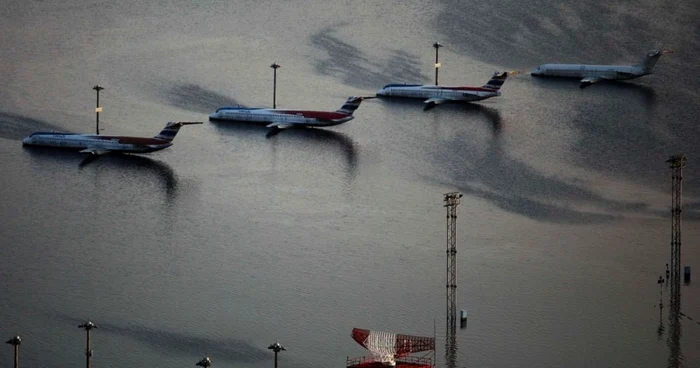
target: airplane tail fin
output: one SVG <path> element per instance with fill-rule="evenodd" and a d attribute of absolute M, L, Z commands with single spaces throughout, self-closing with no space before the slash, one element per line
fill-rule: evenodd
<path fill-rule="evenodd" d="M 374 96 L 370 97 L 360 97 L 350 96 L 346 101 L 342 107 L 335 112 L 337 112 L 352 115 L 354 112 L 360 105 L 363 100 L 368 99 L 375 98 Z"/>
<path fill-rule="evenodd" d="M 653 50 L 648 52 L 644 59 L 637 65 L 642 68 L 643 68 L 646 73 L 651 73 L 651 72 L 658 60 L 661 56 L 670 53 L 676 52 L 672 50 L 663 50 L 661 51 L 657 50 Z"/>
<path fill-rule="evenodd" d="M 202 122 L 168 122 L 161 132 L 153 138 L 168 141 L 172 141 L 177 134 L 180 128 L 184 125 L 198 124 L 202 124 Z"/>
<path fill-rule="evenodd" d="M 504 83 L 509 74 L 513 74 L 515 73 L 503 72 L 496 72 L 486 84 L 481 87 L 495 90 L 499 90 Z"/>

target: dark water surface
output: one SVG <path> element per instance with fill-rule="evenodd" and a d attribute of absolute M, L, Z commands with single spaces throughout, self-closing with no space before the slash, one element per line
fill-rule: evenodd
<path fill-rule="evenodd" d="M 671 343 L 666 309 L 659 319 L 657 280 L 670 256 L 670 172 L 664 160 L 680 151 L 690 158 L 684 178 L 683 262 L 700 271 L 700 129 L 697 118 L 700 114 L 700 1 L 487 1 L 308 1 L 29 1 L 6 0 L 0 13 L 0 189 L 0 336 L 22 335 L 22 366 L 55 367 L 84 365 L 84 331 L 75 327 L 89 317 L 101 327 L 93 333 L 94 366 L 192 366 L 207 352 L 216 366 L 263 367 L 272 365 L 272 353 L 265 348 L 277 339 L 288 349 L 279 358 L 282 367 L 343 367 L 346 357 L 365 353 L 349 338 L 352 326 L 430 336 L 437 324 L 439 366 L 443 360 L 445 296 L 445 220 L 441 194 L 458 189 L 465 195 L 458 211 L 458 306 L 469 311 L 469 328 L 458 333 L 460 367 L 693 367 L 700 363 L 700 324 L 683 318 L 680 344 Z M 21 147 L 21 137 L 35 130 L 94 131 L 94 84 L 103 84 L 101 125 L 105 134 L 155 135 L 168 120 L 202 120 L 223 105 L 271 106 L 272 62 L 279 62 L 277 107 L 335 109 L 350 95 L 367 95 L 389 82 L 432 82 L 435 40 L 446 45 L 440 50 L 442 84 L 481 85 L 496 70 L 529 70 L 544 62 L 635 63 L 651 48 L 677 49 L 678 53 L 660 58 L 653 75 L 624 83 L 602 83 L 580 91 L 577 81 L 535 79 L 526 74 L 508 78 L 501 97 L 470 105 L 446 105 L 424 113 L 419 101 L 373 100 L 364 102 L 351 122 L 331 128 L 292 130 L 269 136 L 263 126 L 211 122 L 182 129 L 172 148 L 148 155 L 103 157 L 89 163 L 78 153 Z M 682 288 L 684 314 L 700 319 L 700 292 L 697 281 Z M 0 364 L 10 365 L 12 349 L 0 349 Z"/>

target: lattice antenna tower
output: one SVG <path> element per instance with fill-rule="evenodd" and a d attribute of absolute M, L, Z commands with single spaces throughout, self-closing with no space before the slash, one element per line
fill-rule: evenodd
<path fill-rule="evenodd" d="M 452 192 L 444 194 L 444 207 L 446 207 L 447 229 L 447 244 L 446 248 L 447 258 L 446 276 L 447 281 L 446 286 L 447 290 L 446 297 L 446 332 L 445 355 L 447 368 L 456 368 L 456 328 L 457 324 L 456 291 L 456 278 L 457 274 L 456 270 L 456 231 L 457 207 L 460 203 L 460 199 L 463 195 L 458 192 Z"/>
<path fill-rule="evenodd" d="M 682 202 L 682 169 L 685 167 L 687 159 L 683 154 L 678 154 L 673 156 L 666 161 L 672 170 L 672 208 L 671 251 L 670 284 L 670 303 L 671 313 L 676 312 L 680 312 L 680 285 L 681 263 L 681 224 Z"/>

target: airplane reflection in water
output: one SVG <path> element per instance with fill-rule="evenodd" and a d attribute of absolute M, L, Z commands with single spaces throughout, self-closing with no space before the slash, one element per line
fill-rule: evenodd
<path fill-rule="evenodd" d="M 132 175 L 155 174 L 156 178 L 161 182 L 167 198 L 173 198 L 177 191 L 179 181 L 174 169 L 165 162 L 138 155 L 126 155 L 120 154 L 99 156 L 95 155 L 90 155 L 86 156 L 81 159 L 72 152 L 58 148 L 52 147 L 36 147 L 31 150 L 27 150 L 30 156 L 35 157 L 40 164 L 52 163 L 58 165 L 59 168 L 66 164 L 77 164 L 78 170 L 82 171 L 87 170 L 96 170 L 102 168 L 115 168 L 117 172 Z M 97 157 L 100 157 L 100 161 L 94 162 Z"/>
<path fill-rule="evenodd" d="M 483 115 L 489 122 L 492 128 L 494 133 L 500 133 L 502 129 L 502 118 L 500 114 L 499 110 L 489 107 L 484 106 L 479 104 L 464 104 L 464 108 L 469 112 L 474 112 Z"/>
<path fill-rule="evenodd" d="M 498 133 L 502 130 L 503 122 L 500 111 L 495 108 L 481 104 L 464 103 L 462 104 L 454 104 L 444 105 L 441 111 L 444 113 L 454 114 L 454 120 L 461 118 L 469 118 L 482 116 L 488 122 L 494 133 Z M 397 110 L 410 109 L 411 106 L 415 107 L 414 103 L 405 99 L 387 99 L 382 101 L 392 108 Z"/>
<path fill-rule="evenodd" d="M 167 194 L 172 195 L 176 191 L 178 184 L 177 174 L 174 171 L 167 163 L 147 157 L 136 155 L 111 155 L 100 160 L 98 166 L 116 166 L 121 172 L 140 171 L 154 173 L 160 179 Z M 85 161 L 90 159 L 90 162 L 94 160 L 93 156 L 88 156 L 78 165 L 82 169 L 87 167 L 89 163 Z"/>
<path fill-rule="evenodd" d="M 213 124 L 225 139 L 225 144 L 230 146 L 239 147 L 246 144 L 237 143 L 228 139 L 228 137 L 235 137 L 236 140 L 241 139 L 245 142 L 268 140 L 273 148 L 291 141 L 296 149 L 302 150 L 316 146 L 320 146 L 328 153 L 338 152 L 343 155 L 347 164 L 348 175 L 353 176 L 357 163 L 357 154 L 354 141 L 349 136 L 338 131 L 303 127 L 296 127 L 292 129 L 281 129 L 267 130 L 264 125 L 253 122 L 241 122 L 233 124 L 213 122 Z M 257 149 L 264 149 L 269 145 L 256 144 Z"/>
<path fill-rule="evenodd" d="M 346 135 L 340 132 L 328 130 L 316 129 L 306 129 L 295 129 L 287 131 L 277 136 L 273 141 L 281 142 L 284 140 L 303 140 L 304 145 L 318 145 L 323 147 L 324 151 L 330 148 L 336 149 L 344 155 L 347 163 L 349 172 L 353 172 L 356 168 L 357 162 L 357 155 L 354 141 Z"/>

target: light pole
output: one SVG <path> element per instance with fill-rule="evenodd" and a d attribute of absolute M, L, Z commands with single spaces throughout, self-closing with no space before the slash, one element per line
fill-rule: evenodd
<path fill-rule="evenodd" d="M 207 356 L 205 354 L 205 357 L 203 359 L 196 363 L 196 367 L 197 366 L 205 367 L 206 368 L 211 366 L 211 359 Z"/>
<path fill-rule="evenodd" d="M 99 123 L 99 114 L 102 110 L 102 109 L 99 104 L 99 92 L 105 88 L 99 85 L 95 85 L 92 89 L 96 91 L 96 110 L 95 108 L 96 114 L 96 134 L 98 135 L 100 134 Z"/>
<path fill-rule="evenodd" d="M 90 359 L 93 353 L 90 347 L 90 330 L 94 328 L 98 328 L 99 327 L 92 322 L 88 320 L 87 322 L 78 326 L 80 328 L 82 328 L 86 330 L 87 337 L 86 342 L 86 349 L 85 353 L 86 357 L 86 368 L 90 368 Z"/>
<path fill-rule="evenodd" d="M 276 108 L 276 70 L 281 67 L 279 64 L 275 62 L 276 63 L 271 64 L 270 67 L 273 68 L 273 109 Z"/>
<path fill-rule="evenodd" d="M 435 85 L 439 85 L 438 78 L 438 72 L 441 65 L 439 62 L 439 48 L 443 46 L 438 42 L 436 42 L 432 45 L 435 49 Z"/>
<path fill-rule="evenodd" d="M 14 346 L 14 368 L 18 368 L 19 364 L 19 345 L 21 345 L 21 340 L 20 336 L 14 336 L 14 337 L 5 343 L 10 344 Z"/>
<path fill-rule="evenodd" d="M 282 351 L 286 351 L 286 350 L 282 345 L 277 342 L 276 343 L 269 346 L 268 349 L 273 350 L 275 355 L 274 354 L 275 359 L 274 361 L 275 363 L 274 368 L 277 368 L 278 366 L 278 361 L 277 357 L 279 352 Z"/>

